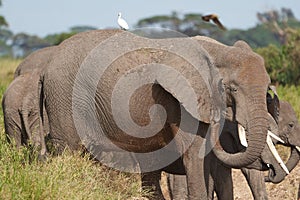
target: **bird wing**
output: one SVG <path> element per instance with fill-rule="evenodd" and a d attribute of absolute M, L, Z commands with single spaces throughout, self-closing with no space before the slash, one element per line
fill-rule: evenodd
<path fill-rule="evenodd" d="M 215 24 L 220 28 L 223 30 L 227 30 L 226 29 L 218 19 L 217 17 L 216 17 L 212 19 Z"/>
<path fill-rule="evenodd" d="M 204 15 L 206 16 L 202 16 L 202 20 L 207 21 L 205 22 L 209 22 L 210 18 L 211 20 L 211 15 Z"/>
<path fill-rule="evenodd" d="M 202 15 L 202 20 L 207 21 L 205 22 L 209 22 L 211 20 L 220 28 L 223 30 L 227 30 L 226 29 L 219 20 L 217 15 L 215 14 L 211 14 L 203 16 Z"/>
<path fill-rule="evenodd" d="M 128 28 L 129 30 L 129 27 L 127 23 L 124 19 L 120 18 L 119 20 L 118 18 L 118 23 L 120 27 L 127 30 Z"/>

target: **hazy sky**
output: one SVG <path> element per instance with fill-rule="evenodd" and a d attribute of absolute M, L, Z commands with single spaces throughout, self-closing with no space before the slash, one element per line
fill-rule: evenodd
<path fill-rule="evenodd" d="M 180 14 L 193 13 L 207 14 L 214 13 L 218 14 L 223 24 L 229 28 L 241 28 L 243 29 L 255 26 L 257 24 L 256 13 L 266 11 L 272 9 L 281 9 L 282 7 L 291 8 L 297 18 L 300 19 L 300 0 L 221 0 L 131 0 L 2 0 L 3 5 L 0 9 L 0 14 L 5 16 L 10 26 L 8 27 L 15 33 L 23 32 L 44 36 L 51 33 L 57 33 L 69 30 L 70 27 L 78 25 L 90 25 L 101 29 L 109 27 L 117 27 L 117 13 L 120 11 L 128 23 L 130 27 L 136 24 L 139 19 L 156 15 L 170 14 L 172 11 L 176 11 Z"/>

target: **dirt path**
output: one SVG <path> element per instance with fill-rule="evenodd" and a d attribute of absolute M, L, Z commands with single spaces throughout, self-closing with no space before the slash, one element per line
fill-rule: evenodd
<path fill-rule="evenodd" d="M 267 183 L 267 188 L 268 196 L 270 200 L 297 200 L 298 191 L 300 178 L 300 164 L 298 164 L 298 166 L 286 177 L 284 181 L 278 184 Z M 234 194 L 235 200 L 248 200 L 253 199 L 252 195 L 245 178 L 244 177 L 240 170 L 233 170 L 234 190 Z"/>
<path fill-rule="evenodd" d="M 300 198 L 298 199 L 297 199 L 300 180 L 300 162 L 297 167 L 286 177 L 284 181 L 278 184 L 266 183 L 267 191 L 268 194 L 269 200 L 300 200 Z M 234 192 L 234 200 L 249 200 L 253 199 L 250 189 L 245 178 L 241 172 L 240 170 L 235 169 L 233 170 Z M 162 179 L 162 184 L 163 192 L 165 196 L 166 200 L 170 199 L 167 193 L 167 190 L 166 179 L 164 175 Z"/>

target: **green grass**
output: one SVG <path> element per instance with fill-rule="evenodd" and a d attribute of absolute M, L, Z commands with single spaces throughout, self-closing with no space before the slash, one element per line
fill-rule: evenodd
<path fill-rule="evenodd" d="M 17 149 L 6 141 L 4 129 L 2 108 L 0 105 L 0 199 L 18 200 L 23 199 L 25 200 L 30 199 L 58 199 L 62 200 L 67 199 L 104 199 L 102 200 L 129 199 L 132 197 L 141 197 L 140 184 L 140 179 L 138 175 L 122 173 L 107 168 L 89 159 L 88 156 L 83 156 L 78 152 L 66 152 L 59 156 L 50 158 L 45 162 L 38 162 L 36 154 L 32 150 L 25 148 Z M 0 100 L 2 101 L 3 94 L 9 84 L 13 79 L 14 70 L 21 61 L 6 58 L 0 60 Z"/>
<path fill-rule="evenodd" d="M 32 152 L 25 148 L 18 150 L 14 148 L 5 141 L 4 133 L 2 130 L 0 144 L 0 199 L 13 199 L 17 200 L 22 199 L 105 199 L 109 200 L 120 199 L 127 199 L 133 196 L 141 196 L 139 190 L 140 186 L 137 175 L 121 173 L 106 168 L 92 161 L 86 156 L 76 153 L 65 152 L 60 156 L 50 158 L 44 163 L 36 161 L 37 156 L 32 156 Z"/>
<path fill-rule="evenodd" d="M 276 88 L 278 89 L 277 90 L 280 100 L 284 100 L 289 102 L 291 104 L 297 115 L 298 119 L 300 119 L 300 86 L 280 86 Z"/>

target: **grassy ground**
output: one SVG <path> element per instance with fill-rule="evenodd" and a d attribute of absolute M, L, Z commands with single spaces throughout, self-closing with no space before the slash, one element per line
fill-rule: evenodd
<path fill-rule="evenodd" d="M 73 153 L 65 152 L 62 156 L 50 158 L 47 162 L 40 163 L 36 160 L 36 156 L 32 155 L 32 151 L 25 148 L 18 150 L 6 142 L 3 123 L 3 115 L 1 105 L 0 107 L 0 199 L 96 199 L 133 199 L 132 197 L 141 197 L 139 176 L 122 173 L 107 169 L 94 162 L 89 160 L 87 156 L 83 156 L 78 153 Z M 22 60 L 14 60 L 8 59 L 0 59 L 0 100 L 2 100 L 2 96 L 5 90 L 13 78 L 13 74 L 15 69 Z M 300 114 L 300 87 L 277 87 L 280 99 L 289 101 L 293 106 L 299 118 Z"/>
<path fill-rule="evenodd" d="M 14 200 L 27 199 L 83 199 L 103 199 L 107 200 L 124 199 L 129 199 L 133 197 L 141 197 L 139 176 L 117 172 L 106 168 L 88 159 L 88 156 L 83 156 L 78 153 L 65 152 L 62 156 L 50 158 L 45 163 L 37 162 L 36 155 L 32 155 L 32 151 L 25 148 L 18 150 L 6 142 L 3 121 L 3 115 L 2 108 L 0 108 L 0 199 L 10 199 Z M 12 80 L 14 71 L 21 60 L 4 59 L 0 59 L 0 98 L 2 102 L 2 96 L 6 88 Z"/>

